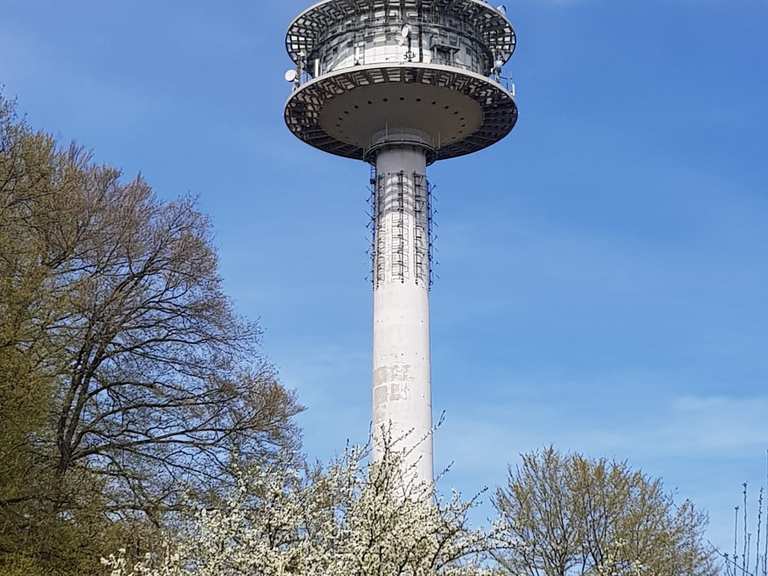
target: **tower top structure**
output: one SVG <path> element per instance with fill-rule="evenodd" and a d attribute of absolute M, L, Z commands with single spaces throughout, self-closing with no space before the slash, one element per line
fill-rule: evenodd
<path fill-rule="evenodd" d="M 517 110 L 512 92 L 502 79 L 502 68 L 516 48 L 516 35 L 502 7 L 496 8 L 482 0 L 324 0 L 302 12 L 291 24 L 286 38 L 287 52 L 296 65 L 294 91 L 285 108 L 285 121 L 293 133 L 310 145 L 333 154 L 373 162 L 378 148 L 394 141 L 410 142 L 424 148 L 429 163 L 468 154 L 490 146 L 507 135 L 517 122 Z"/>

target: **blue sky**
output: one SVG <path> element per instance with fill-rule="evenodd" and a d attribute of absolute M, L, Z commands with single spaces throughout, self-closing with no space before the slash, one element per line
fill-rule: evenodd
<path fill-rule="evenodd" d="M 765 27 L 768 3 L 763 0 L 505 0 L 519 36 L 519 49 L 506 71 L 516 80 L 520 110 L 519 126 L 504 142 L 479 154 L 433 166 L 429 175 L 438 188 L 438 281 L 432 294 L 434 407 L 447 415 L 436 442 L 438 466 L 456 462 L 444 485 L 468 492 L 499 483 L 520 453 L 548 445 L 629 460 L 711 513 L 711 538 L 729 550 L 733 511 L 745 479 L 756 489 L 764 480 L 768 444 L 768 261 L 768 161 L 768 64 Z M 282 125 L 282 107 L 290 88 L 281 77 L 290 64 L 283 47 L 284 29 L 307 0 L 204 1 L 0 0 L 0 80 L 34 125 L 93 148 L 98 160 L 122 166 L 129 176 L 141 171 L 163 198 L 192 192 L 213 221 L 227 288 L 242 313 L 260 320 L 265 330 L 264 349 L 309 409 L 301 418 L 308 454 L 326 459 L 348 439 L 363 440 L 368 430 L 371 302 L 366 275 L 366 165 L 325 155 L 300 143 Z"/>

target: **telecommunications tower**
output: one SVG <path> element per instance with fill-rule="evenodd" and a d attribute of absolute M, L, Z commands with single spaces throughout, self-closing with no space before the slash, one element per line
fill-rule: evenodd
<path fill-rule="evenodd" d="M 516 48 L 516 36 L 503 7 L 494 7 L 482 0 L 324 0 L 302 12 L 291 24 L 286 39 L 287 50 L 296 67 L 285 74 L 294 87 L 285 107 L 285 121 L 292 132 L 306 143 L 330 153 L 367 162 L 372 166 L 373 381 L 372 386 L 374 435 L 386 429 L 396 438 L 404 435 L 414 441 L 411 464 L 420 480 L 433 482 L 429 323 L 429 295 L 432 279 L 432 218 L 431 189 L 426 177 L 426 167 L 434 162 L 480 151 L 505 137 L 514 127 L 518 114 L 513 91 L 501 70 Z"/>

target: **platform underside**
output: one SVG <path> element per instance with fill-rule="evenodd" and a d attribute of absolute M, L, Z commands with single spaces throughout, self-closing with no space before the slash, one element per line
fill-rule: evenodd
<path fill-rule="evenodd" d="M 512 95 L 501 86 L 479 75 L 449 67 L 408 63 L 394 66 L 360 66 L 324 76 L 304 85 L 291 96 L 285 108 L 285 120 L 292 132 L 310 145 L 330 153 L 356 159 L 367 160 L 375 138 L 383 132 L 392 133 L 402 130 L 425 134 L 432 150 L 429 160 L 447 159 L 472 153 L 487 147 L 504 138 L 516 124 L 518 112 Z"/>

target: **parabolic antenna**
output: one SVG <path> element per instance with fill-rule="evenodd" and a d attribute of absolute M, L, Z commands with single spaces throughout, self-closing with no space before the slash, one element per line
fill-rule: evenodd
<path fill-rule="evenodd" d="M 285 73 L 284 77 L 287 82 L 293 82 L 296 80 L 297 76 L 298 75 L 296 70 L 294 69 L 290 69 L 285 72 Z"/>
<path fill-rule="evenodd" d="M 403 46 L 407 40 L 408 42 L 408 39 L 410 35 L 410 26 L 406 24 L 402 29 L 401 32 L 401 37 L 399 40 L 399 45 Z"/>

